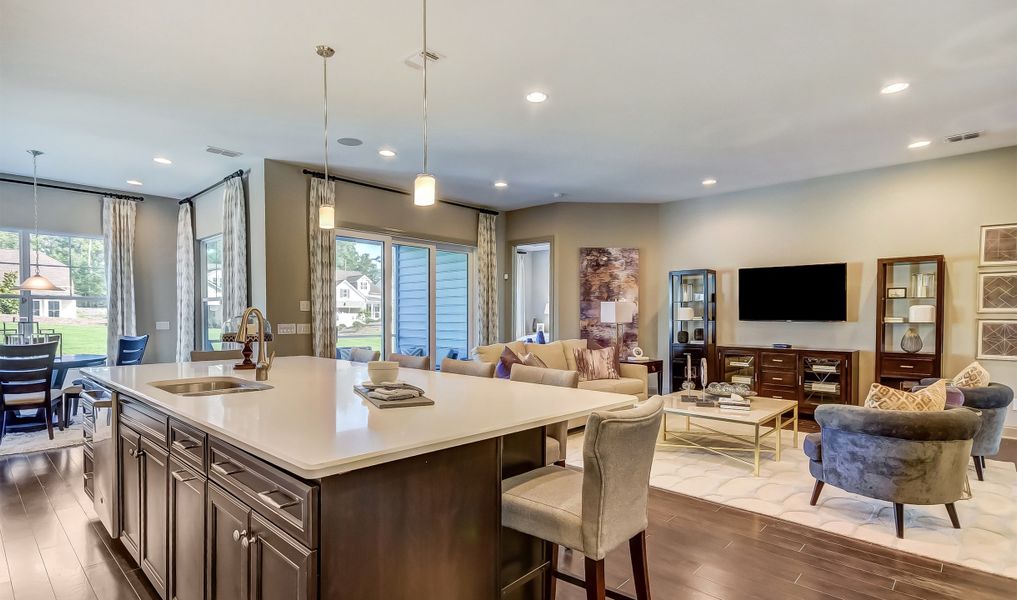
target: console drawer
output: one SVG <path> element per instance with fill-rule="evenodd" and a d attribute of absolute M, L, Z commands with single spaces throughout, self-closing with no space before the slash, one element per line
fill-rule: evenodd
<path fill-rule="evenodd" d="M 785 371 L 763 370 L 759 379 L 761 385 L 772 386 L 781 386 L 794 387 L 797 382 L 797 374 L 793 371 Z"/>
<path fill-rule="evenodd" d="M 164 447 L 168 446 L 168 416 L 153 409 L 125 395 L 119 395 L 120 422 L 128 425 L 141 434 Z"/>
<path fill-rule="evenodd" d="M 765 385 L 761 385 L 758 391 L 759 395 L 762 397 L 786 400 L 797 400 L 797 391 L 792 388 Z"/>
<path fill-rule="evenodd" d="M 760 352 L 760 359 L 762 368 L 767 369 L 778 369 L 796 371 L 796 359 L 794 354 L 771 352 Z"/>
<path fill-rule="evenodd" d="M 934 363 L 932 359 L 883 357 L 881 366 L 883 375 L 901 376 L 918 378 L 934 376 Z"/>
<path fill-rule="evenodd" d="M 245 502 L 270 521 L 312 549 L 317 547 L 317 526 L 315 522 L 318 509 L 319 487 L 303 481 L 257 458 L 218 440 L 210 439 L 209 444 L 209 479 L 217 483 Z"/>
<path fill-rule="evenodd" d="M 173 455 L 202 473 L 206 473 L 206 456 L 207 436 L 202 432 L 174 419 L 170 419 L 169 427 L 170 437 L 170 450 Z"/>

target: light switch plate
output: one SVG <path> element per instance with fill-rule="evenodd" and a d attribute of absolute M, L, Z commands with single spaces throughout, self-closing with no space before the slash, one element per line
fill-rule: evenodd
<path fill-rule="evenodd" d="M 277 333 L 280 335 L 291 335 L 296 333 L 296 325 L 291 323 L 289 324 L 277 324 Z"/>
<path fill-rule="evenodd" d="M 303 300 L 299 302 L 299 310 L 303 312 L 309 312 L 311 309 L 311 305 L 309 301 Z"/>
<path fill-rule="evenodd" d="M 297 334 L 311 334 L 311 325 L 307 323 L 301 323 L 297 325 Z"/>
<path fill-rule="evenodd" d="M 170 328 L 170 322 L 168 321 L 157 321 L 156 324 L 156 330 L 169 330 Z"/>

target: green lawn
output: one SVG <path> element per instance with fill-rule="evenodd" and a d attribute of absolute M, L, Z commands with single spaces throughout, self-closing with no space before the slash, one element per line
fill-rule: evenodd
<path fill-rule="evenodd" d="M 107 326 L 103 324 L 54 324 L 46 323 L 41 325 L 42 330 L 54 330 L 62 335 L 62 342 L 63 354 L 97 354 L 106 355 Z"/>
<path fill-rule="evenodd" d="M 382 348 L 382 340 L 381 336 L 345 336 L 339 335 L 337 343 L 337 347 L 368 347 L 379 352 Z"/>

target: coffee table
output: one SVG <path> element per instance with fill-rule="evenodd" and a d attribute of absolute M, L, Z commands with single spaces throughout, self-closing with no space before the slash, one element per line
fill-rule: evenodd
<path fill-rule="evenodd" d="M 702 390 L 664 395 L 664 410 L 663 425 L 658 445 L 672 447 L 695 448 L 706 450 L 753 467 L 754 477 L 759 475 L 761 453 L 773 453 L 775 462 L 781 459 L 782 426 L 789 413 L 793 426 L 793 446 L 798 448 L 798 404 L 794 401 L 760 397 L 752 397 L 750 411 L 723 410 L 717 407 L 702 407 L 690 402 L 684 402 L 679 398 L 683 394 L 693 394 L 702 397 Z M 703 420 L 750 427 L 751 433 L 742 434 L 719 430 L 702 423 Z M 685 428 L 682 432 L 668 430 L 668 416 L 685 417 Z M 751 462 L 734 454 L 736 452 L 751 452 L 754 458 Z M 776 437 L 772 445 L 763 444 L 764 440 L 771 436 Z M 713 440 L 726 442 L 726 445 L 716 445 Z"/>

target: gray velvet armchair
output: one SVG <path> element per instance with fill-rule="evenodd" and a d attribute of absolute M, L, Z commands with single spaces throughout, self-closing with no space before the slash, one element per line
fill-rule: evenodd
<path fill-rule="evenodd" d="M 960 528 L 953 502 L 963 498 L 966 490 L 966 467 L 973 440 L 980 426 L 980 417 L 975 411 L 961 409 L 932 412 L 891 411 L 853 406 L 827 405 L 816 408 L 815 417 L 822 431 L 806 436 L 804 451 L 810 459 L 810 472 L 817 479 L 810 504 L 815 505 L 825 484 L 829 484 L 849 492 L 893 503 L 897 537 L 904 538 L 904 504 L 921 505 L 945 504 L 954 528 Z"/>

